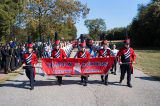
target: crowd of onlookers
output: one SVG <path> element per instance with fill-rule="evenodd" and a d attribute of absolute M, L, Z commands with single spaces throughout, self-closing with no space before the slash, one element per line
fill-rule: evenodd
<path fill-rule="evenodd" d="M 23 53 L 24 55 L 27 51 L 27 43 L 21 43 L 17 44 L 16 42 L 12 41 L 10 41 L 10 42 L 4 45 L 5 44 L 0 44 L 0 71 L 3 71 L 4 69 L 4 73 L 7 74 L 10 72 L 12 72 L 16 70 L 17 68 L 21 67 L 21 66 L 23 62 Z M 38 58 L 47 58 L 51 56 L 51 52 L 53 48 L 53 44 L 47 42 L 41 43 L 43 42 L 34 42 L 33 45 L 34 52 L 36 53 Z M 65 46 L 71 44 L 68 42 L 64 42 L 66 43 L 61 43 L 61 47 L 63 47 L 68 55 L 69 55 L 71 51 L 71 47 L 67 48 L 69 47 Z"/>

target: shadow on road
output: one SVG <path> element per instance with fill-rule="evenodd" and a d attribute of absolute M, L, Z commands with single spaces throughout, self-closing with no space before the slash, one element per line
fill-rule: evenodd
<path fill-rule="evenodd" d="M 150 77 L 148 76 L 145 76 L 141 77 L 134 77 L 136 78 L 144 80 L 153 81 L 160 81 L 160 77 L 154 76 Z"/>
<path fill-rule="evenodd" d="M 0 87 L 12 87 L 24 89 L 30 89 L 27 85 L 26 87 L 27 83 L 26 85 L 27 81 L 22 81 L 24 82 L 17 80 L 6 80 L 8 81 L 12 81 L 10 83 L 0 84 Z M 16 84 L 12 82 L 23 82 L 20 84 Z M 29 84 L 28 83 L 28 85 L 29 85 Z"/>
<path fill-rule="evenodd" d="M 8 82 L 4 84 L 0 84 L 0 87 L 11 87 L 25 89 L 30 89 L 29 85 L 29 81 L 25 80 L 7 80 Z M 49 79 L 48 81 L 43 81 L 37 80 L 35 83 L 35 87 L 38 86 L 52 86 L 56 85 L 54 86 L 58 85 L 56 80 L 54 78 L 53 80 Z M 63 84 L 61 85 L 75 85 L 73 84 L 77 85 L 81 85 L 83 84 L 79 81 L 81 80 L 63 80 Z M 90 80 L 89 79 L 88 84 L 98 84 L 98 86 L 105 85 L 99 80 Z M 122 86 L 127 86 L 125 85 L 119 84 L 118 82 L 109 82 L 109 85 Z"/>
<path fill-rule="evenodd" d="M 120 83 L 116 81 L 117 82 L 109 82 L 108 81 L 109 85 L 122 86 L 126 86 L 128 85 L 120 84 Z"/>
<path fill-rule="evenodd" d="M 25 80 L 6 80 L 9 82 L 2 84 L 0 84 L 0 87 L 11 87 L 20 88 L 29 89 L 30 88 L 29 85 L 29 81 Z M 49 86 L 56 85 L 56 81 L 36 81 L 35 84 L 35 86 Z"/>

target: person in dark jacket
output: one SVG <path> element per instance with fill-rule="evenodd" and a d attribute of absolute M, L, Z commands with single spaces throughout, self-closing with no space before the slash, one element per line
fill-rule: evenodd
<path fill-rule="evenodd" d="M 6 73 L 7 75 L 10 71 L 9 63 L 10 59 L 9 51 L 10 47 L 8 46 L 4 46 L 1 52 L 2 54 L 2 58 L 4 70 L 5 75 Z"/>
<path fill-rule="evenodd" d="M 2 68 L 2 55 L 1 50 L 2 52 L 2 46 L 0 46 L 0 71 Z"/>
<path fill-rule="evenodd" d="M 20 64 L 19 66 L 20 62 L 20 51 L 17 45 L 15 49 L 14 48 L 15 52 L 15 67 L 16 69 L 19 68 Z"/>
<path fill-rule="evenodd" d="M 16 56 L 15 53 L 15 49 L 13 48 L 12 47 L 9 51 L 10 58 L 9 63 L 11 71 L 14 71 L 15 69 L 15 60 Z"/>

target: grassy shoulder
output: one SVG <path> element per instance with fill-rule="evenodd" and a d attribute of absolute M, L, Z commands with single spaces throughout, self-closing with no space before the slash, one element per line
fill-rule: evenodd
<path fill-rule="evenodd" d="M 0 84 L 4 83 L 5 81 L 10 80 L 15 78 L 19 75 L 21 74 L 21 68 L 20 68 L 14 72 L 7 74 L 0 75 Z"/>
<path fill-rule="evenodd" d="M 135 50 L 135 51 L 137 55 L 137 61 L 136 59 L 137 64 L 135 64 L 135 67 L 141 70 L 145 73 L 158 79 L 160 79 L 160 50 Z"/>

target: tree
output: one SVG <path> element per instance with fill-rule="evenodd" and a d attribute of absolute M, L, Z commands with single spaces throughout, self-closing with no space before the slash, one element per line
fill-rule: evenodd
<path fill-rule="evenodd" d="M 123 27 L 118 27 L 120 28 L 115 28 L 107 31 L 106 33 L 107 33 L 106 39 L 111 40 L 123 40 L 127 38 L 129 38 L 129 34 L 127 28 Z"/>
<path fill-rule="evenodd" d="M 0 37 L 1 39 L 3 35 L 6 35 L 10 33 L 10 29 L 9 31 L 10 27 L 10 20 L 9 22 L 10 18 L 6 12 L 2 9 L 0 9 Z"/>
<path fill-rule="evenodd" d="M 90 36 L 94 39 L 98 39 L 98 35 L 105 31 L 106 31 L 106 25 L 104 20 L 100 18 L 99 19 L 97 18 L 98 19 L 86 20 L 85 21 L 85 26 L 88 28 Z"/>
<path fill-rule="evenodd" d="M 4 36 L 6 36 L 4 37 L 9 39 L 12 37 L 9 35 L 13 35 L 12 33 L 14 25 L 14 24 L 16 21 L 16 17 L 19 12 L 20 8 L 22 8 L 22 2 L 15 0 L 1 0 L 0 3 L 0 31 L 1 37 Z"/>
<path fill-rule="evenodd" d="M 134 19 L 131 25 L 130 29 L 132 40 L 133 45 L 139 47 L 149 47 L 147 46 L 154 47 L 160 47 L 160 41 L 159 43 L 160 39 L 160 1 L 158 0 L 152 0 L 152 2 L 145 6 L 143 5 L 139 6 L 138 15 Z"/>
<path fill-rule="evenodd" d="M 61 36 L 65 37 L 66 38 L 72 39 L 76 37 L 76 28 L 74 24 L 76 23 L 78 18 L 82 17 L 85 18 L 85 17 L 89 12 L 89 8 L 88 10 L 87 5 L 83 5 L 80 1 L 76 0 L 37 0 L 33 0 L 29 2 L 26 9 L 25 10 L 25 14 L 27 18 L 25 23 L 27 23 L 27 28 L 30 29 L 29 27 L 32 26 L 31 23 L 34 22 L 34 26 L 36 30 L 34 32 L 41 38 L 49 35 L 53 35 L 54 32 L 59 32 Z M 29 30 L 29 34 L 33 33 L 33 32 Z M 69 27 L 68 25 L 69 23 Z M 71 37 L 68 37 L 69 36 Z"/>
<path fill-rule="evenodd" d="M 8 40 L 12 37 L 9 35 L 17 35 L 13 37 L 16 37 L 24 39 L 24 36 L 31 35 L 32 35 L 35 40 L 39 38 L 42 39 L 40 40 L 45 39 L 49 36 L 53 37 L 53 33 L 58 32 L 61 38 L 62 37 L 63 37 L 67 39 L 74 39 L 76 36 L 77 30 L 75 26 L 75 24 L 78 20 L 81 17 L 85 18 L 88 13 L 89 13 L 89 9 L 86 4 L 82 4 L 79 0 L 0 0 L 0 31 L 1 37 L 9 38 Z"/>

